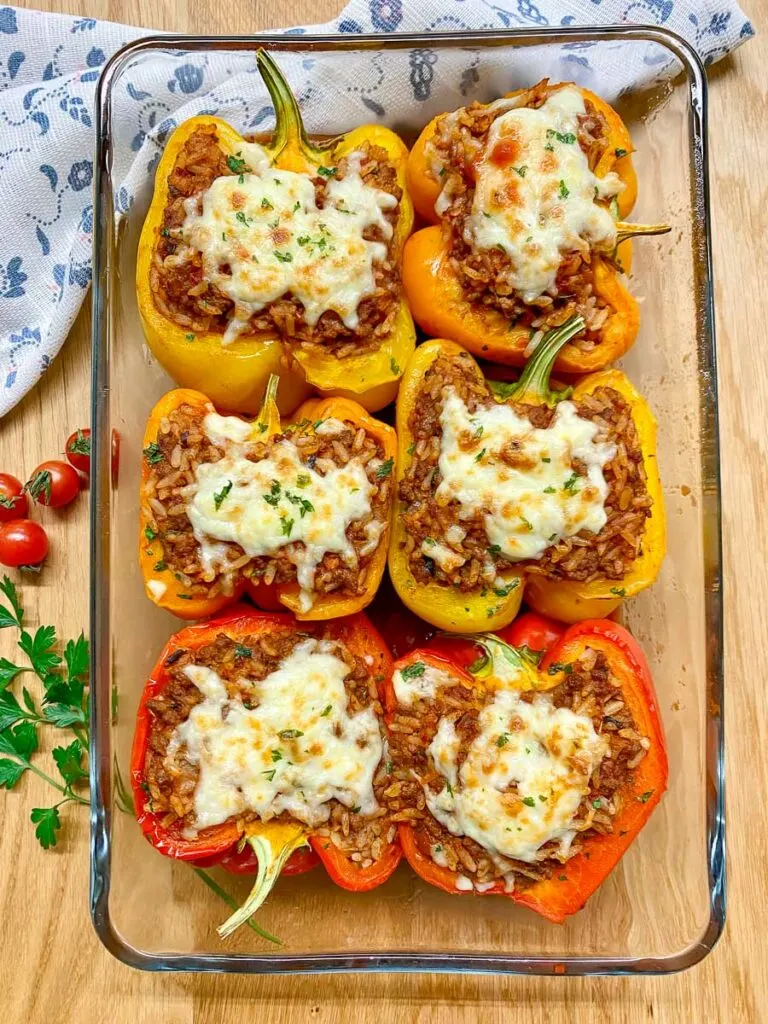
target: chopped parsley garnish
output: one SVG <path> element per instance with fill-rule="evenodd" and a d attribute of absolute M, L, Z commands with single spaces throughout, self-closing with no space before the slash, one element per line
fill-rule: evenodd
<path fill-rule="evenodd" d="M 592 800 L 592 807 L 597 810 L 601 809 L 602 805 L 601 797 L 600 799 L 599 797 Z"/>
<path fill-rule="evenodd" d="M 274 206 L 267 197 L 263 197 L 261 201 L 261 206 L 263 209 L 270 210 L 274 209 Z"/>
<path fill-rule="evenodd" d="M 573 133 L 560 133 L 553 129 L 547 129 L 547 138 L 555 138 L 560 142 L 564 144 L 572 144 L 576 142 L 576 135 Z"/>
<path fill-rule="evenodd" d="M 337 167 L 329 167 L 321 166 L 317 168 L 317 170 L 319 175 L 327 179 L 335 175 L 337 171 Z"/>
<path fill-rule="evenodd" d="M 559 197 L 563 199 L 569 197 L 569 190 L 565 184 L 564 180 L 561 179 L 559 183 Z"/>
<path fill-rule="evenodd" d="M 276 773 L 276 769 L 272 769 L 270 770 L 266 770 L 262 772 L 270 782 L 274 779 Z"/>
<path fill-rule="evenodd" d="M 497 748 L 502 748 L 508 744 L 509 740 L 509 733 L 503 733 L 499 735 L 496 741 Z"/>
<path fill-rule="evenodd" d="M 160 572 L 164 571 L 167 567 L 167 563 L 161 560 L 155 563 L 153 567 L 154 571 Z"/>
<path fill-rule="evenodd" d="M 621 158 L 627 155 L 628 151 L 622 148 L 617 148 L 614 150 L 616 158 Z"/>
<path fill-rule="evenodd" d="M 327 717 L 330 713 L 332 709 L 332 705 L 328 704 L 320 714 L 320 717 Z"/>
<path fill-rule="evenodd" d="M 626 596 L 626 592 L 625 588 L 612 587 L 610 590 L 611 593 L 622 598 Z"/>
<path fill-rule="evenodd" d="M 501 598 L 508 596 L 510 593 L 518 588 L 520 584 L 518 579 L 513 579 L 510 583 L 503 587 L 493 586 L 493 593 L 497 596 Z"/>
<path fill-rule="evenodd" d="M 247 165 L 245 160 L 238 156 L 228 155 L 226 162 L 229 169 L 233 174 L 243 174 L 247 169 Z"/>
<path fill-rule="evenodd" d="M 540 460 L 544 463 L 551 463 L 551 458 L 542 456 Z"/>
<path fill-rule="evenodd" d="M 385 772 L 390 775 L 392 774 L 393 770 L 393 762 L 388 760 L 385 764 Z"/>
<path fill-rule="evenodd" d="M 185 337 L 187 341 L 194 341 L 196 337 L 194 333 L 186 333 Z"/>
<path fill-rule="evenodd" d="M 279 482 L 273 479 L 270 494 L 266 494 L 262 495 L 265 501 L 273 507 L 277 507 L 281 494 L 281 486 Z"/>
<path fill-rule="evenodd" d="M 286 536 L 290 536 L 294 525 L 294 519 L 287 518 L 285 519 L 281 519 L 281 528 L 282 534 Z"/>
<path fill-rule="evenodd" d="M 214 493 L 213 497 L 215 509 L 218 511 L 226 498 L 232 490 L 233 484 L 229 479 L 219 492 Z"/>
<path fill-rule="evenodd" d="M 163 228 L 160 234 L 164 237 L 168 237 L 170 236 L 170 232 L 168 228 Z"/>
<path fill-rule="evenodd" d="M 297 487 L 302 488 L 309 486 L 311 479 L 309 475 L 305 473 L 301 473 L 297 475 L 296 484 Z"/>
<path fill-rule="evenodd" d="M 553 662 L 548 668 L 548 674 L 553 676 L 562 671 L 565 675 L 570 675 L 573 670 L 573 665 L 559 662 Z"/>
<path fill-rule="evenodd" d="M 544 150 L 552 152 L 554 151 L 554 147 L 551 142 L 549 142 L 544 146 Z"/>
<path fill-rule="evenodd" d="M 558 536 L 557 532 L 553 532 L 548 538 L 548 543 L 552 543 L 556 540 Z"/>
<path fill-rule="evenodd" d="M 150 542 L 154 540 L 157 536 L 157 533 L 151 526 L 147 525 L 144 529 L 144 535 L 146 539 Z"/>
<path fill-rule="evenodd" d="M 450 782 L 446 781 L 446 785 L 445 787 L 450 796 L 453 796 L 453 790 L 451 785 Z"/>
<path fill-rule="evenodd" d="M 294 213 L 298 211 L 301 207 L 301 202 L 297 200 L 295 204 L 294 203 L 293 211 Z"/>
<path fill-rule="evenodd" d="M 390 475 L 394 466 L 394 460 L 392 456 L 382 463 L 382 465 L 377 469 L 376 475 L 378 479 L 383 479 Z"/>
<path fill-rule="evenodd" d="M 422 662 L 415 662 L 401 670 L 401 676 L 403 680 L 408 680 L 424 676 L 426 665 Z"/>
<path fill-rule="evenodd" d="M 518 175 L 523 178 L 525 177 L 527 170 L 527 165 L 521 165 L 523 166 L 513 168 Z"/>
<path fill-rule="evenodd" d="M 163 460 L 164 456 L 159 446 L 156 442 L 151 442 L 143 451 L 144 456 L 150 464 L 155 464 Z"/>
<path fill-rule="evenodd" d="M 317 431 L 324 421 L 324 419 L 319 419 L 312 424 L 313 431 Z"/>
<path fill-rule="evenodd" d="M 390 368 L 392 373 L 399 376 L 400 370 L 399 365 L 393 356 L 390 361 Z"/>
<path fill-rule="evenodd" d="M 552 487 L 553 486 L 549 486 L 543 489 L 543 493 L 549 494 L 554 493 L 556 493 L 556 488 Z"/>
<path fill-rule="evenodd" d="M 563 490 L 568 492 L 572 494 L 575 493 L 576 485 L 579 479 L 579 473 L 573 472 L 567 480 L 563 486 Z"/>
<path fill-rule="evenodd" d="M 484 448 L 475 456 L 474 461 L 479 463 L 486 454 L 487 450 L 488 449 Z"/>
<path fill-rule="evenodd" d="M 234 652 L 236 657 L 243 658 L 247 658 L 251 657 L 253 653 L 252 649 L 244 645 L 236 644 Z"/>
<path fill-rule="evenodd" d="M 522 516 L 520 516 L 521 521 L 527 530 L 533 531 L 533 525 L 529 520 Z"/>
<path fill-rule="evenodd" d="M 278 250 L 273 250 L 273 254 L 280 262 L 287 263 L 292 262 L 293 258 L 292 254 L 288 252 L 282 252 Z"/>
<path fill-rule="evenodd" d="M 489 606 L 486 610 L 487 617 L 490 618 L 494 616 L 498 612 L 499 608 L 496 606 Z"/>
<path fill-rule="evenodd" d="M 246 216 L 241 210 L 236 213 L 236 220 L 246 226 L 248 222 Z"/>
<path fill-rule="evenodd" d="M 539 793 L 538 798 L 540 802 L 546 802 L 548 798 L 544 795 L 540 794 Z"/>
<path fill-rule="evenodd" d="M 191 600 L 193 599 L 192 595 L 177 592 L 177 597 L 184 600 Z"/>
<path fill-rule="evenodd" d="M 487 551 L 490 555 L 495 556 L 501 553 L 501 546 L 497 544 L 493 544 L 487 548 Z"/>
<path fill-rule="evenodd" d="M 258 427 L 259 433 L 263 433 L 267 431 L 268 427 L 267 423 L 263 422 L 259 422 Z"/>
<path fill-rule="evenodd" d="M 271 751 L 271 757 L 273 764 L 283 759 L 282 752 L 278 749 Z"/>
<path fill-rule="evenodd" d="M 310 236 L 303 235 L 297 238 L 297 243 L 301 246 L 305 246 L 311 242 Z"/>
<path fill-rule="evenodd" d="M 292 739 L 296 739 L 301 737 L 305 734 L 301 730 L 295 729 L 287 729 L 279 732 L 278 734 L 280 738 L 285 740 Z"/>
<path fill-rule="evenodd" d="M 438 844 L 434 846 L 434 852 L 437 853 L 442 852 L 443 848 L 442 845 Z"/>
<path fill-rule="evenodd" d="M 562 874 L 557 876 L 559 881 L 567 881 L 567 876 L 564 874 Z"/>
<path fill-rule="evenodd" d="M 299 508 L 301 519 L 309 512 L 315 512 L 314 507 L 310 501 L 300 496 L 295 495 L 286 490 L 285 494 L 288 500 Z"/>
<path fill-rule="evenodd" d="M 650 789 L 652 790 L 647 791 L 640 795 L 636 798 L 639 802 L 644 803 L 648 802 L 648 801 L 655 791 L 656 790 Z"/>
<path fill-rule="evenodd" d="M 479 439 L 482 435 L 484 431 L 484 426 L 480 425 L 476 428 L 475 433 L 475 438 Z"/>
<path fill-rule="evenodd" d="M 415 442 L 413 442 L 408 446 L 407 453 L 409 455 L 413 455 L 415 451 Z"/>
<path fill-rule="evenodd" d="M 433 546 L 437 543 L 435 539 L 429 536 L 426 536 L 423 542 L 429 546 Z"/>
<path fill-rule="evenodd" d="M 522 798 L 522 802 L 529 807 L 535 807 L 535 802 L 534 798 L 529 796 Z"/>

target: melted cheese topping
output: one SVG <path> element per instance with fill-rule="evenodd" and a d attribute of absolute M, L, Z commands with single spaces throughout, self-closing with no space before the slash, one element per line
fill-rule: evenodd
<path fill-rule="evenodd" d="M 237 543 L 249 557 L 273 556 L 282 550 L 297 569 L 297 579 L 301 592 L 301 609 L 305 612 L 312 607 L 315 570 L 327 552 L 338 553 L 347 566 L 356 567 L 359 558 L 347 536 L 349 525 L 371 514 L 371 498 L 374 489 L 359 458 L 352 457 L 345 466 L 328 466 L 324 476 L 301 461 L 298 447 L 287 439 L 274 444 L 266 457 L 254 462 L 248 456 L 250 447 L 241 443 L 241 419 L 209 413 L 202 422 L 205 433 L 218 444 L 226 444 L 225 456 L 216 462 L 198 464 L 195 469 L 196 482 L 186 489 L 187 513 L 200 549 L 200 559 L 205 577 L 211 580 L 220 572 L 228 572 L 227 552 L 222 542 Z M 363 550 L 370 553 L 378 544 L 385 527 L 376 521 L 366 525 L 368 541 Z"/>
<path fill-rule="evenodd" d="M 405 707 L 411 707 L 417 699 L 434 699 L 440 687 L 453 685 L 454 679 L 450 674 L 425 663 L 415 662 L 404 670 L 396 670 L 392 678 L 395 694 L 399 704 Z"/>
<path fill-rule="evenodd" d="M 509 560 L 537 558 L 556 541 L 586 530 L 597 535 L 606 523 L 605 501 L 609 491 L 602 470 L 616 454 L 615 445 L 594 441 L 599 427 L 578 415 L 573 402 L 560 401 L 549 428 L 535 428 L 508 405 L 499 403 L 471 414 L 453 388 L 447 388 L 441 415 L 442 434 L 439 467 L 442 479 L 436 491 L 437 503 L 460 502 L 460 519 L 468 519 L 482 511 L 488 542 Z M 586 477 L 577 475 L 572 468 L 576 459 L 586 468 Z M 434 546 L 422 550 L 436 558 Z M 467 449 L 467 440 L 477 439 Z"/>
<path fill-rule="evenodd" d="M 464 229 L 465 242 L 476 249 L 502 248 L 512 263 L 507 282 L 528 303 L 547 293 L 556 294 L 556 278 L 564 253 L 593 250 L 612 252 L 616 244 L 616 226 L 608 208 L 596 202 L 616 196 L 624 186 L 614 172 L 600 179 L 590 170 L 587 157 L 577 141 L 578 117 L 586 113 L 582 93 L 573 85 L 555 91 L 539 109 L 521 107 L 508 110 L 492 122 L 483 156 L 476 167 L 476 188 L 472 208 Z"/>
<path fill-rule="evenodd" d="M 272 168 L 266 152 L 253 143 L 238 150 L 238 156 L 252 168 L 247 173 L 217 177 L 202 195 L 202 213 L 197 213 L 197 196 L 187 203 L 187 215 L 181 233 L 184 243 L 202 253 L 204 277 L 235 302 L 235 312 L 223 340 L 226 344 L 247 327 L 250 316 L 289 292 L 304 305 L 304 320 L 313 326 L 325 311 L 335 310 L 347 328 L 354 330 L 358 325 L 357 307 L 362 299 L 376 291 L 373 265 L 387 257 L 387 244 L 363 238 L 365 230 L 375 226 L 386 241 L 392 237 L 392 227 L 384 213 L 398 205 L 395 196 L 364 183 L 360 175 L 361 153 L 349 154 L 344 179 L 328 179 L 326 205 L 318 209 L 311 175 Z"/>
<path fill-rule="evenodd" d="M 263 821 L 285 812 L 313 827 L 329 818 L 328 801 L 335 799 L 367 816 L 378 809 L 372 782 L 384 750 L 378 719 L 371 708 L 350 715 L 344 681 L 350 670 L 327 641 L 308 639 L 299 644 L 274 672 L 261 681 L 250 682 L 256 707 L 249 709 L 239 700 L 230 699 L 219 675 L 208 667 L 189 665 L 183 671 L 205 697 L 173 732 L 165 759 L 168 770 L 175 771 L 178 754 L 200 769 L 194 796 L 195 826 L 200 829 L 219 824 L 234 815 L 253 810 Z"/>
<path fill-rule="evenodd" d="M 608 741 L 595 732 L 591 719 L 564 708 L 556 708 L 545 695 L 536 696 L 530 704 L 521 700 L 519 691 L 511 686 L 512 679 L 500 683 L 493 701 L 482 709 L 478 718 L 478 731 L 460 768 L 457 761 L 462 742 L 450 718 L 442 718 L 428 750 L 438 771 L 449 783 L 437 796 L 425 785 L 424 792 L 430 813 L 454 835 L 470 837 L 492 854 L 533 863 L 541 846 L 550 841 L 559 841 L 557 856 L 565 860 L 576 831 L 572 823 L 589 785 L 591 772 L 609 751 Z"/>

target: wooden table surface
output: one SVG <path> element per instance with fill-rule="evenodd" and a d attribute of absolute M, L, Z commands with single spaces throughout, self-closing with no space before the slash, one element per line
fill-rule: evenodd
<path fill-rule="evenodd" d="M 228 1024 L 255 1012 L 271 1024 L 301 1021 L 484 1021 L 508 1019 L 556 1024 L 573 1021 L 751 1024 L 768 1019 L 768 960 L 764 926 L 768 899 L 766 791 L 768 787 L 768 702 L 760 652 L 768 648 L 766 565 L 768 561 L 768 504 L 762 490 L 768 480 L 768 376 L 765 287 L 768 276 L 768 136 L 764 115 L 768 105 L 768 0 L 745 0 L 759 36 L 711 71 L 710 130 L 724 499 L 727 679 L 729 911 L 725 935 L 713 953 L 697 967 L 681 975 L 655 979 L 558 979 L 422 976 L 248 978 L 141 974 L 114 961 L 97 940 L 88 916 L 88 814 L 72 814 L 62 850 L 42 852 L 28 822 L 29 809 L 49 799 L 45 784 L 28 773 L 14 792 L 0 795 L 0 989 L 3 1020 L 9 1024 L 102 1024 Z M 90 311 L 83 310 L 64 349 L 40 385 L 0 424 L 0 469 L 20 473 L 61 450 L 66 429 L 89 422 Z M 204 33 L 248 32 L 332 17 L 339 0 L 254 0 L 249 4 L 225 4 L 218 0 L 51 0 L 34 6 L 168 30 Z M 87 627 L 87 502 L 83 499 L 63 515 L 47 514 L 55 551 L 39 582 L 24 583 L 25 604 L 32 623 L 54 623 L 68 635 Z M 0 634 L 0 655 L 11 654 L 10 630 Z"/>

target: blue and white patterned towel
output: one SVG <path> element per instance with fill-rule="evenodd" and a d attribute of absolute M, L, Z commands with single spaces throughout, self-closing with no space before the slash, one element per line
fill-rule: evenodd
<path fill-rule="evenodd" d="M 95 84 L 103 64 L 115 50 L 148 30 L 3 6 L 0 10 L 0 204 L 4 229 L 0 234 L 0 419 L 32 388 L 60 349 L 88 290 L 91 274 L 92 200 Z M 345 33 L 472 30 L 629 22 L 662 25 L 688 38 L 707 62 L 719 59 L 754 33 L 735 0 L 499 0 L 352 0 L 337 19 L 314 30 Z M 190 55 L 188 60 L 171 63 L 167 74 L 138 70 L 126 89 L 119 123 L 133 160 L 119 169 L 118 207 L 125 211 L 153 171 L 165 136 L 177 122 L 202 110 L 219 113 L 243 129 L 267 128 L 272 111 L 254 73 L 252 56 L 234 77 L 215 55 Z M 436 111 L 429 102 L 439 83 L 449 81 L 460 103 L 467 81 L 478 81 L 478 58 L 466 55 L 462 66 L 427 49 L 395 60 L 388 56 L 386 74 L 379 54 L 360 56 L 366 63 L 354 85 L 346 86 L 341 110 L 334 99 L 334 130 L 373 115 L 381 117 L 393 102 L 424 103 L 424 121 Z M 322 121 L 323 85 L 327 80 L 327 63 L 321 81 L 313 77 L 314 60 L 289 59 L 287 71 L 305 109 L 315 109 L 314 126 Z M 620 85 L 664 72 L 652 58 L 639 59 L 636 67 L 615 47 L 609 66 L 600 68 L 600 81 Z M 589 81 L 591 56 L 577 46 L 560 56 L 560 79 L 579 75 Z"/>

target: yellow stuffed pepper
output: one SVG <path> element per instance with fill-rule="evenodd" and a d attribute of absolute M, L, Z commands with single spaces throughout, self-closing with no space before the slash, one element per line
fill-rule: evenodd
<path fill-rule="evenodd" d="M 655 422 L 649 408 L 623 373 L 613 370 L 587 375 L 576 385 L 556 392 L 549 387 L 549 373 L 560 349 L 584 326 L 578 317 L 545 336 L 516 384 L 487 382 L 473 357 L 453 341 L 429 340 L 417 350 L 406 371 L 397 404 L 398 462 L 398 506 L 389 553 L 390 574 L 399 596 L 412 611 L 442 629 L 467 632 L 499 628 L 514 619 L 522 599 L 542 613 L 567 622 L 609 615 L 625 598 L 652 584 L 659 571 L 665 548 L 664 506 L 656 460 Z"/>
<path fill-rule="evenodd" d="M 415 328 L 402 294 L 400 271 L 402 248 L 413 224 L 413 209 L 405 188 L 407 149 L 397 135 L 383 127 L 369 124 L 325 143 L 309 142 L 296 100 L 269 54 L 260 50 L 256 60 L 276 110 L 276 130 L 267 143 L 248 142 L 222 119 L 202 114 L 182 124 L 170 138 L 157 170 L 155 192 L 140 239 L 137 268 L 138 305 L 148 344 L 167 371 L 181 385 L 205 392 L 218 408 L 253 414 L 258 411 L 269 375 L 281 375 L 280 411 L 291 413 L 311 389 L 352 398 L 373 412 L 393 400 L 402 371 L 415 345 Z"/>

